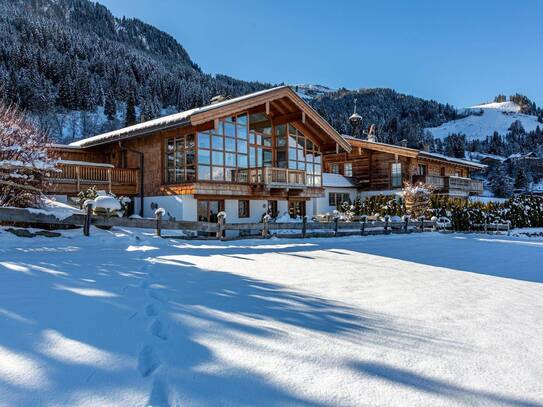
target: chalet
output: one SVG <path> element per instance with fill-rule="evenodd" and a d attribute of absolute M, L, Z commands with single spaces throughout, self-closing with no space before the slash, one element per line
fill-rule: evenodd
<path fill-rule="evenodd" d="M 422 182 L 433 186 L 435 193 L 458 197 L 464 197 L 483 193 L 483 184 L 481 180 L 472 178 L 472 173 L 483 170 L 486 166 L 478 163 L 421 150 L 387 144 L 369 140 L 362 140 L 348 136 L 344 136 L 351 146 L 351 151 L 341 151 L 325 154 L 324 159 L 325 172 L 340 175 L 349 178 L 356 187 L 361 197 L 379 194 L 393 194 L 401 190 L 405 182 Z M 350 188 L 346 188 L 343 198 L 350 192 Z"/>
<path fill-rule="evenodd" d="M 225 211 L 229 222 L 259 222 L 265 213 L 312 216 L 317 209 L 315 198 L 324 196 L 323 173 L 323 153 L 327 151 L 351 151 L 351 144 L 333 128 L 289 87 L 283 86 L 215 103 L 81 140 L 66 146 L 53 146 L 61 159 L 60 164 L 61 172 L 55 174 L 50 193 L 69 198 L 93 185 L 100 189 L 133 198 L 135 213 L 145 216 L 153 216 L 154 208 L 163 207 L 170 216 L 180 220 L 216 221 L 218 212 Z"/>

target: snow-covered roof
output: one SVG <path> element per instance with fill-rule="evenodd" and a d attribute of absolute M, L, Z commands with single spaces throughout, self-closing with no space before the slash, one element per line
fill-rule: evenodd
<path fill-rule="evenodd" d="M 195 114 L 200 113 L 219 108 L 245 100 L 276 91 L 279 89 L 285 88 L 288 86 L 281 86 L 279 87 L 271 88 L 212 104 L 188 110 L 174 114 L 162 117 L 119 129 L 117 130 L 76 141 L 69 144 L 70 146 L 79 147 L 85 147 L 93 145 L 103 144 L 118 139 L 141 135 L 159 130 L 163 130 L 167 128 L 181 126 L 189 123 L 190 117 Z"/>
<path fill-rule="evenodd" d="M 357 186 L 352 179 L 339 174 L 327 173 L 323 173 L 323 186 L 326 187 L 349 188 L 353 188 Z"/>
<path fill-rule="evenodd" d="M 488 166 L 476 162 L 464 159 L 453 157 L 447 156 L 442 154 L 429 152 L 425 151 L 419 151 L 420 156 L 442 160 L 450 162 L 467 166 L 474 167 L 480 169 L 484 169 Z"/>
<path fill-rule="evenodd" d="M 424 158 L 424 157 L 434 159 L 445 161 L 481 169 L 484 169 L 488 166 L 472 161 L 448 156 L 441 154 L 428 152 L 423 150 L 419 150 L 411 148 L 372 141 L 364 140 L 354 137 L 346 135 L 343 135 L 344 138 L 348 140 L 361 141 L 369 145 L 393 147 L 399 151 L 403 150 L 408 153 L 417 153 L 418 156 Z"/>
<path fill-rule="evenodd" d="M 505 161 L 506 157 L 494 154 L 475 152 L 466 152 L 466 157 L 468 160 L 472 160 L 476 159 L 477 160 L 490 159 L 498 161 Z"/>

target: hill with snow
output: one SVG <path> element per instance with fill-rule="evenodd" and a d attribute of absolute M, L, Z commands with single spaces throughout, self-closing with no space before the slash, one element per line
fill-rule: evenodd
<path fill-rule="evenodd" d="M 538 117 L 521 113 L 521 107 L 513 101 L 508 101 L 504 102 L 496 102 L 478 105 L 465 109 L 470 115 L 463 118 L 447 122 L 437 127 L 427 128 L 434 138 L 442 139 L 453 133 L 458 134 L 465 134 L 468 139 L 482 139 L 492 135 L 495 131 L 502 135 L 505 135 L 513 122 L 519 121 L 527 132 L 535 130 L 537 126 L 543 127 L 543 123 L 538 121 Z"/>
<path fill-rule="evenodd" d="M 300 97 L 307 101 L 310 101 L 318 97 L 326 95 L 333 92 L 337 92 L 337 89 L 333 89 L 322 85 L 314 84 L 294 84 L 296 85 L 291 85 L 293 89 L 297 92 Z"/>

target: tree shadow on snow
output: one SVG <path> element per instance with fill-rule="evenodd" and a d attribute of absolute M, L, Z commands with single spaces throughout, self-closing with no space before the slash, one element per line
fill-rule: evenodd
<path fill-rule="evenodd" d="M 351 368 L 364 376 L 388 382 L 394 385 L 400 386 L 462 402 L 471 405 L 477 405 L 482 402 L 495 404 L 504 406 L 525 407 L 539 407 L 543 406 L 542 404 L 538 403 L 483 391 L 448 383 L 448 382 L 423 375 L 382 363 L 372 362 L 355 361 L 351 363 Z"/>

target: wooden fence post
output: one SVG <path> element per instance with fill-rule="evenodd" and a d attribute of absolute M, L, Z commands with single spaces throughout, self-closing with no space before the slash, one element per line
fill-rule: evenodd
<path fill-rule="evenodd" d="M 302 238 L 304 238 L 306 237 L 307 229 L 307 216 L 305 216 L 303 217 L 302 226 Z"/>
<path fill-rule="evenodd" d="M 263 222 L 262 237 L 266 238 L 267 236 L 268 238 L 269 230 L 269 225 L 270 215 L 266 214 L 263 218 Z"/>
<path fill-rule="evenodd" d="M 226 215 L 224 212 L 219 212 L 218 217 L 218 224 L 217 239 L 222 240 L 223 240 L 224 236 L 224 231 Z"/>
<path fill-rule="evenodd" d="M 404 222 L 405 220 L 404 229 L 404 233 L 408 233 L 408 226 L 409 220 L 409 216 L 404 216 Z"/>
<path fill-rule="evenodd" d="M 361 232 L 361 236 L 364 236 L 365 234 L 365 229 L 367 218 L 368 217 L 364 215 L 362 218 Z"/>
<path fill-rule="evenodd" d="M 155 211 L 156 223 L 156 236 L 161 237 L 161 225 L 163 213 L 163 210 L 159 210 L 162 208 L 160 208 Z"/>
<path fill-rule="evenodd" d="M 93 206 L 94 202 L 92 200 L 88 200 L 84 202 L 84 207 L 86 208 L 85 217 L 83 228 L 84 237 L 85 236 L 89 236 L 90 234 L 90 230 L 92 214 Z"/>
<path fill-rule="evenodd" d="M 389 222 L 390 218 L 388 215 L 386 216 L 385 217 L 384 234 L 388 234 Z"/>
<path fill-rule="evenodd" d="M 334 219 L 334 236 L 337 237 L 338 231 L 338 225 L 339 217 L 336 216 Z"/>
<path fill-rule="evenodd" d="M 424 216 L 420 216 L 422 217 L 419 217 L 420 225 L 420 232 L 424 232 Z"/>

